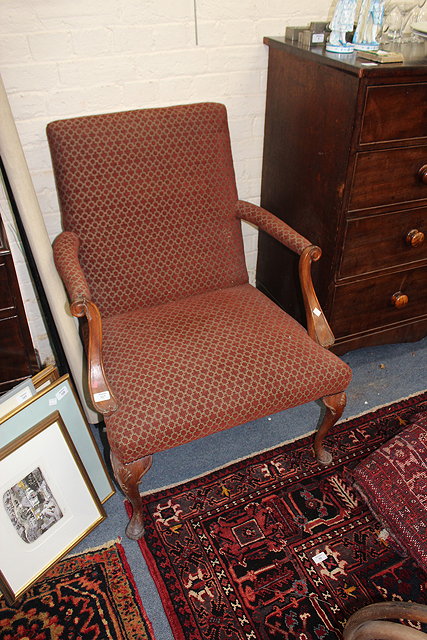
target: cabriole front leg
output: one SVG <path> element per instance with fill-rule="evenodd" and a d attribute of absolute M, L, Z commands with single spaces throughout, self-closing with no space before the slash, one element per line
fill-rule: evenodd
<path fill-rule="evenodd" d="M 314 444 L 314 452 L 318 462 L 323 465 L 328 465 L 332 463 L 332 454 L 326 450 L 323 445 L 324 440 L 330 428 L 338 421 L 342 414 L 346 405 L 346 396 L 345 391 L 334 395 L 322 397 L 322 401 L 326 408 L 326 411 L 315 437 Z"/>
<path fill-rule="evenodd" d="M 132 506 L 133 511 L 131 519 L 127 526 L 126 531 L 127 537 L 133 540 L 139 540 L 144 534 L 144 528 L 141 497 L 139 490 L 139 484 L 142 478 L 150 468 L 152 463 L 152 455 L 146 456 L 135 461 L 125 464 L 121 463 L 115 455 L 111 451 L 111 459 L 114 475 L 120 487 Z"/>

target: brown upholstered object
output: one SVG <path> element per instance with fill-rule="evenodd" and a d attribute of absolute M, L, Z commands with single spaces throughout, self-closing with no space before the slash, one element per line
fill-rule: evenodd
<path fill-rule="evenodd" d="M 71 302 L 80 298 L 91 298 L 90 291 L 86 279 L 79 262 L 79 238 L 72 232 L 62 232 L 56 239 L 54 243 L 54 257 L 55 265 L 63 281 L 69 295 Z"/>
<path fill-rule="evenodd" d="M 236 208 L 236 215 L 240 218 L 249 222 L 266 232 L 277 240 L 296 253 L 300 255 L 305 248 L 311 245 L 309 241 L 298 233 L 283 221 L 278 218 L 263 208 L 244 201 L 238 201 Z"/>
<path fill-rule="evenodd" d="M 421 415 L 416 421 L 372 453 L 353 470 L 352 475 L 355 486 L 365 499 L 372 511 L 389 532 L 392 538 L 403 551 L 414 558 L 417 563 L 427 571 L 427 415 Z"/>
<path fill-rule="evenodd" d="M 163 109 L 151 109 L 84 117 L 55 122 L 48 125 L 47 132 L 52 155 L 64 229 L 75 232 L 80 240 L 80 261 L 93 297 L 104 317 L 210 290 L 248 282 L 239 221 L 234 213 L 237 196 L 225 108 L 218 104 L 180 106 Z"/>
<path fill-rule="evenodd" d="M 104 320 L 104 353 L 106 372 L 121 406 L 116 413 L 105 419 L 110 443 L 119 458 L 125 461 L 177 445 L 226 428 L 334 393 L 348 385 L 350 375 L 348 367 L 338 358 L 315 343 L 301 326 L 255 288 L 248 284 L 211 292 Z"/>
<path fill-rule="evenodd" d="M 80 240 L 80 263 L 93 299 L 103 314 L 103 351 L 105 371 L 120 405 L 117 412 L 105 418 L 109 441 L 117 458 L 125 463 L 169 447 L 324 396 L 342 393 L 352 377 L 346 364 L 311 340 L 305 330 L 256 289 L 248 284 L 239 217 L 256 223 L 300 254 L 310 243 L 268 212 L 237 200 L 225 107 L 217 104 L 200 104 L 85 117 L 53 123 L 47 127 L 65 230 L 75 232 Z M 54 243 L 55 259 L 71 298 L 84 289 L 73 237 L 67 233 Z"/>

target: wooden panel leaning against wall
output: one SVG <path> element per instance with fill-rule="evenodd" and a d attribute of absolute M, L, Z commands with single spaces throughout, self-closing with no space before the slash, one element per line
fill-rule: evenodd
<path fill-rule="evenodd" d="M 3 222 L 0 216 L 0 394 L 11 388 L 25 378 L 34 374 L 39 370 L 36 353 L 32 342 L 13 261 L 7 240 Z"/>

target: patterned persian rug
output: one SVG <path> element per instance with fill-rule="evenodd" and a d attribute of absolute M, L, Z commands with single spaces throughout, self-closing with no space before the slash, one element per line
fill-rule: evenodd
<path fill-rule="evenodd" d="M 318 466 L 310 451 L 311 435 L 251 457 L 182 484 L 144 495 L 146 535 L 140 546 L 158 588 L 176 640 L 336 640 L 341 638 L 343 626 L 350 615 L 365 604 L 383 600 L 410 600 L 426 603 L 427 576 L 410 558 L 399 555 L 389 543 L 381 526 L 352 487 L 348 473 L 365 457 L 427 410 L 427 392 L 336 425 L 327 440 L 334 457 L 334 464 L 327 468 Z"/>
<path fill-rule="evenodd" d="M 12 606 L 8 606 L 3 598 L 0 598 L 0 640 L 155 640 L 151 625 L 142 606 L 122 545 L 116 542 L 109 546 L 70 557 L 57 564 Z"/>

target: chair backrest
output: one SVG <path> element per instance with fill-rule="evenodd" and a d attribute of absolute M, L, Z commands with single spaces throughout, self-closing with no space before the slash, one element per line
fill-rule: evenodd
<path fill-rule="evenodd" d="M 49 123 L 47 129 L 64 230 L 76 232 L 80 239 L 80 260 L 94 300 L 104 315 L 111 315 L 192 295 L 206 291 L 247 282 L 240 223 L 235 214 L 237 195 L 225 106 L 214 103 L 202 103 L 81 117 Z"/>

